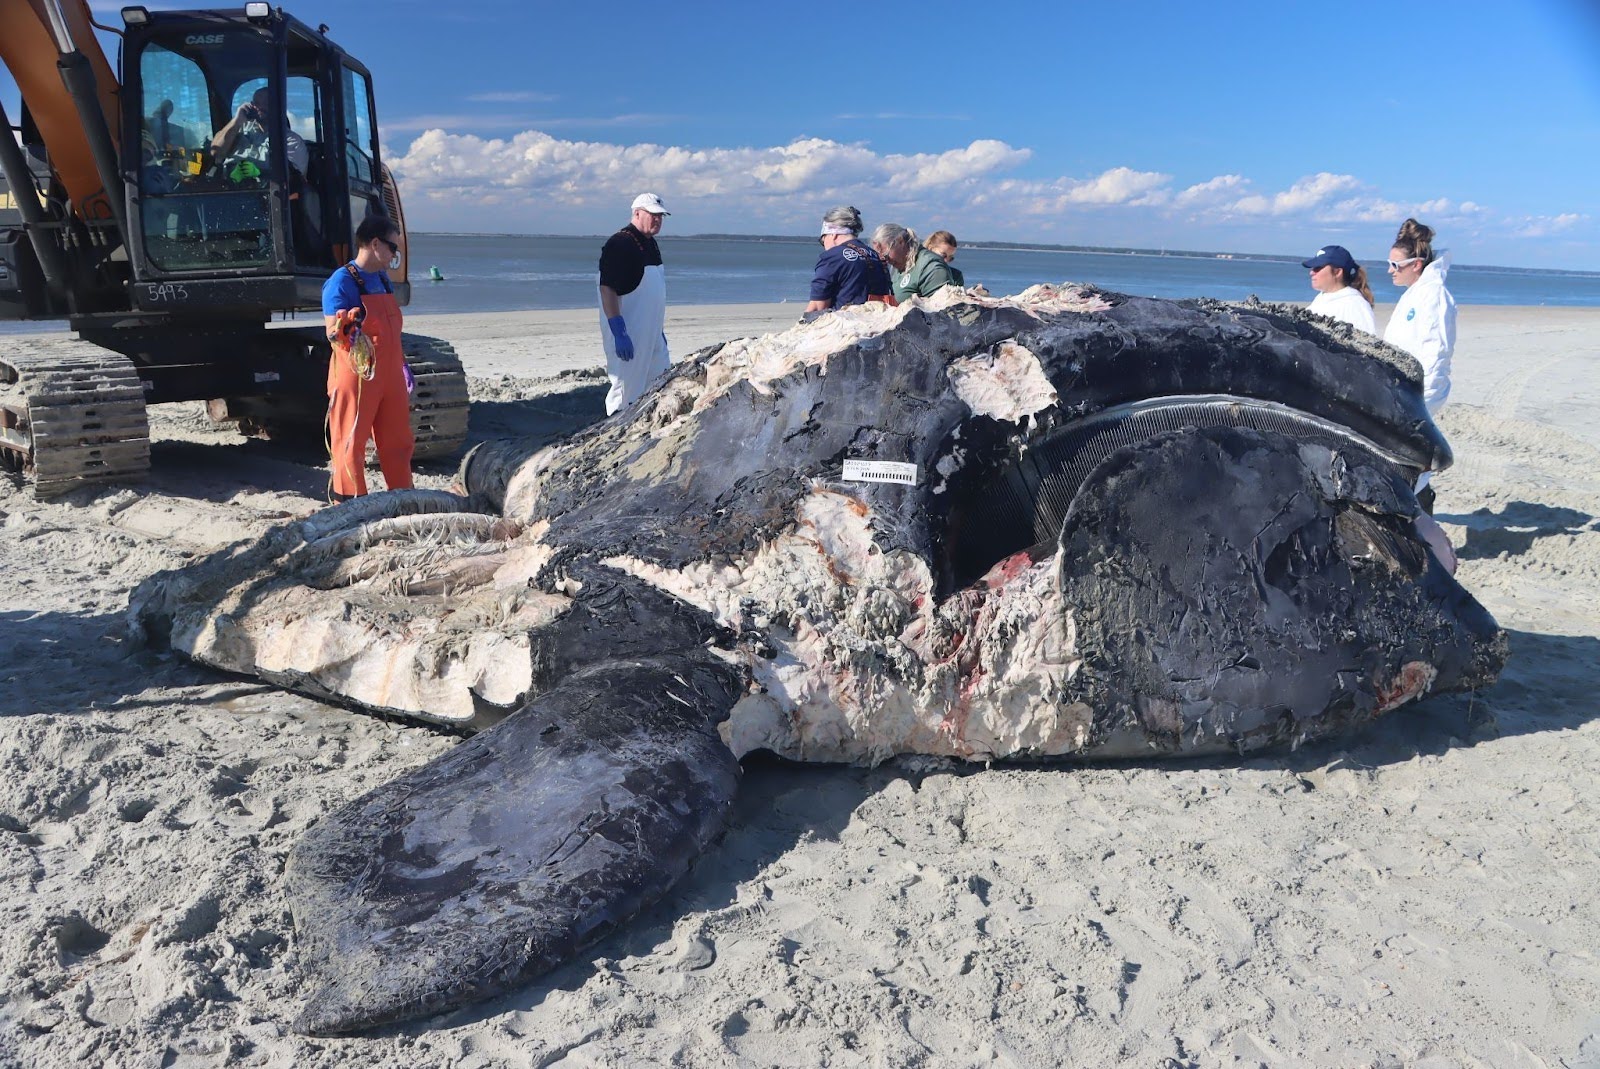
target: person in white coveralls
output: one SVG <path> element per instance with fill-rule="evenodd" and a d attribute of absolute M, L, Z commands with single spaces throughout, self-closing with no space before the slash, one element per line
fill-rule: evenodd
<path fill-rule="evenodd" d="M 1456 304 L 1445 283 L 1452 258 L 1447 251 L 1435 252 L 1432 246 L 1434 230 L 1409 218 L 1402 224 L 1391 251 L 1388 266 L 1392 283 L 1404 289 L 1383 334 L 1384 340 L 1414 355 L 1423 369 L 1424 399 L 1431 416 L 1437 414 L 1449 397 L 1451 362 L 1456 335 Z"/>
<path fill-rule="evenodd" d="M 1433 250 L 1434 230 L 1409 217 L 1401 226 L 1390 251 L 1388 270 L 1393 283 L 1404 290 L 1384 331 L 1382 339 L 1416 357 L 1422 369 L 1424 401 L 1430 416 L 1436 416 L 1447 400 L 1451 384 L 1451 363 L 1456 336 L 1456 304 L 1445 283 L 1452 258 L 1448 252 Z M 1431 474 L 1424 472 L 1417 485 L 1418 500 L 1431 514 L 1435 494 L 1429 483 Z"/>

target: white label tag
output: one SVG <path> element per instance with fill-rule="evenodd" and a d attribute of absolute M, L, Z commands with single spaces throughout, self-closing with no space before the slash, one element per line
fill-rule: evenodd
<path fill-rule="evenodd" d="M 254 380 L 258 383 L 275 382 L 280 381 L 280 375 L 275 372 L 258 372 L 254 374 Z"/>
<path fill-rule="evenodd" d="M 843 464 L 842 479 L 848 482 L 884 482 L 915 486 L 918 482 L 918 466 L 912 463 L 884 461 L 873 461 L 846 459 Z"/>

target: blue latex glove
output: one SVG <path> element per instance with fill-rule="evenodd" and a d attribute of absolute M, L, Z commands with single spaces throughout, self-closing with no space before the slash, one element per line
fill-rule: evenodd
<path fill-rule="evenodd" d="M 615 351 L 618 358 L 624 362 L 633 360 L 634 354 L 634 344 L 627 333 L 625 321 L 620 315 L 607 318 L 607 323 L 613 334 Z"/>

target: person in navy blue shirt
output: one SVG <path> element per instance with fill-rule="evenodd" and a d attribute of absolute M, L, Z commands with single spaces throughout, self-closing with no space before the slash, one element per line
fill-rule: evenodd
<path fill-rule="evenodd" d="M 888 269 L 876 252 L 858 239 L 864 225 L 857 208 L 842 205 L 831 210 L 825 215 L 819 240 L 824 250 L 817 260 L 810 289 L 810 300 L 806 309 L 807 314 L 878 300 L 891 305 L 897 303 L 893 297 Z"/>

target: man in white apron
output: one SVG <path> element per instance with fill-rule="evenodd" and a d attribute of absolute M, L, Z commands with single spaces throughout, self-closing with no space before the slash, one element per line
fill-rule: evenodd
<path fill-rule="evenodd" d="M 633 403 L 670 365 L 670 354 L 664 330 L 666 292 L 663 261 L 656 239 L 667 213 L 658 195 L 644 192 L 633 201 L 631 222 L 608 239 L 600 256 L 598 284 L 602 340 L 610 383 L 605 407 L 608 416 Z"/>

